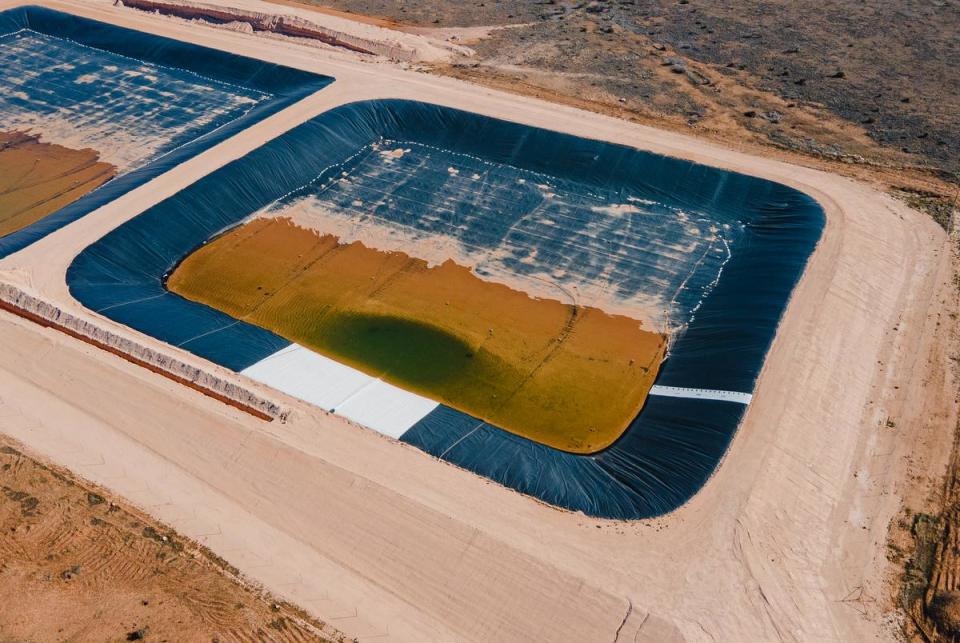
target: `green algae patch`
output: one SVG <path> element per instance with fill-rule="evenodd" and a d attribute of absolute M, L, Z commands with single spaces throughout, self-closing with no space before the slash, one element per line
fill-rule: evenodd
<path fill-rule="evenodd" d="M 330 316 L 316 334 L 309 339 L 312 345 L 322 348 L 325 353 L 338 356 L 341 360 L 356 368 L 390 376 L 410 387 L 421 388 L 443 387 L 445 382 L 474 367 L 473 349 L 465 341 L 441 329 L 399 317 L 361 313 L 347 313 Z"/>
<path fill-rule="evenodd" d="M 637 320 L 592 308 L 539 298 L 498 283 L 483 280 L 467 268 L 450 261 L 434 266 L 400 252 L 383 252 L 299 227 L 287 219 L 256 219 L 201 247 L 180 264 L 168 280 L 169 290 L 262 327 L 352 367 L 485 420 L 501 428 L 555 448 L 578 453 L 595 453 L 615 441 L 639 412 L 666 351 L 666 336 L 643 329 Z"/>

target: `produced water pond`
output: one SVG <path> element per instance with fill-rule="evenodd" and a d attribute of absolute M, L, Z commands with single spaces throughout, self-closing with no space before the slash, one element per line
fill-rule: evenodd
<path fill-rule="evenodd" d="M 83 251 L 68 270 L 70 292 L 84 305 L 113 319 L 548 503 L 593 516 L 636 520 L 673 511 L 698 491 L 721 462 L 748 404 L 787 303 L 821 234 L 824 212 L 812 198 L 785 185 L 648 152 L 415 101 L 379 100 L 344 104 L 309 120 L 137 216 Z"/>

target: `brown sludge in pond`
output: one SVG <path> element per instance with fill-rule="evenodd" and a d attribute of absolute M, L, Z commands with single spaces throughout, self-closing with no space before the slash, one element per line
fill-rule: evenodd
<path fill-rule="evenodd" d="M 68 205 L 115 176 L 116 168 L 108 163 L 98 161 L 99 154 L 93 149 L 76 150 L 54 144 L 40 142 L 38 136 L 20 132 L 0 132 L 0 237 L 21 229 Z"/>
<path fill-rule="evenodd" d="M 174 292 L 260 326 L 360 370 L 463 411 L 530 439 L 567 451 L 586 453 L 604 449 L 619 437 L 642 406 L 664 356 L 666 336 L 642 329 L 637 320 L 559 301 L 535 298 L 507 286 L 487 281 L 451 261 L 432 267 L 403 253 L 372 250 L 357 242 L 341 245 L 335 237 L 298 227 L 289 219 L 256 219 L 209 243 L 187 258 L 172 275 L 167 286 Z"/>

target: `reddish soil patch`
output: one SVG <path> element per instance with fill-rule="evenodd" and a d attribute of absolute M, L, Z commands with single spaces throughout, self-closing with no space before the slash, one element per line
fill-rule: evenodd
<path fill-rule="evenodd" d="M 107 496 L 105 492 L 24 454 L 13 441 L 0 435 L 0 606 L 0 640 L 33 641 L 75 640 L 80 641 L 166 640 L 171 641 L 311 641 L 338 640 L 339 634 L 328 626 L 312 620 L 297 608 L 276 600 L 245 583 L 237 571 L 206 549 L 186 539 L 146 515 Z"/>

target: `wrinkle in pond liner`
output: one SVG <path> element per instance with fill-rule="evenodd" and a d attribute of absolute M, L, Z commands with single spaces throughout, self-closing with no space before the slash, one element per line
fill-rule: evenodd
<path fill-rule="evenodd" d="M 180 260 L 201 244 L 259 211 L 306 190 L 368 146 L 385 140 L 414 142 L 451 155 L 465 155 L 524 173 L 536 172 L 574 191 L 620 196 L 656 203 L 662 217 L 680 211 L 740 225 L 727 259 L 697 297 L 680 304 L 690 321 L 678 334 L 656 383 L 668 386 L 751 392 L 790 295 L 820 236 L 824 221 L 822 209 L 808 196 L 780 184 L 617 145 L 585 139 L 428 104 L 394 99 L 350 104 L 322 114 L 217 171 L 119 227 L 83 251 L 70 267 L 66 278 L 73 295 L 86 306 L 120 322 L 240 372 L 291 344 L 277 335 L 165 291 L 164 280 Z M 555 505 L 602 518 L 637 519 L 660 515 L 681 505 L 701 487 L 719 463 L 746 409 L 735 402 L 653 396 L 617 443 L 597 454 L 573 456 L 495 428 L 445 406 L 438 407 L 400 437 L 425 451 Z M 403 183 L 428 191 L 436 173 L 412 174 Z M 413 222 L 431 216 L 433 204 L 414 202 L 407 214 Z M 665 257 L 649 264 L 655 268 L 685 262 L 683 255 L 665 251 Z M 501 216 L 519 218 L 523 212 L 503 210 Z"/>
<path fill-rule="evenodd" d="M 15 125 L 42 122 L 53 124 L 64 119 L 61 108 L 71 104 L 78 131 L 83 127 L 109 130 L 100 139 L 109 144 L 111 126 L 137 143 L 121 147 L 152 146 L 149 154 L 134 155 L 118 177 L 28 227 L 0 238 L 0 258 L 17 251 L 272 114 L 333 82 L 331 78 L 43 8 L 28 6 L 0 12 L 0 53 L 5 67 L 0 72 L 2 122 L 8 120 Z M 68 118 L 60 125 L 68 135 L 75 130 Z M 60 105 L 52 103 L 59 99 L 66 101 Z"/>
<path fill-rule="evenodd" d="M 683 503 L 706 482 L 723 454 L 746 406 L 735 403 L 650 396 L 641 412 L 617 443 L 600 453 L 587 456 L 565 453 L 514 435 L 447 407 L 439 407 L 402 436 L 403 440 L 431 454 L 552 504 L 593 516 L 622 519 L 646 518 L 669 512 Z"/>

